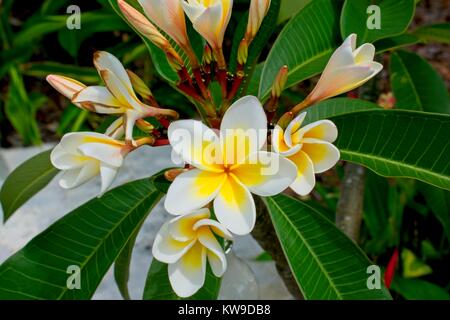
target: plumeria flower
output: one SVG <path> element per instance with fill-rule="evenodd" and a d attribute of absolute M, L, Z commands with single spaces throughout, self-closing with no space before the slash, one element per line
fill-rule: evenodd
<path fill-rule="evenodd" d="M 125 132 L 125 139 L 134 143 L 132 135 L 135 122 L 140 119 L 152 116 L 167 116 L 176 118 L 177 114 L 174 110 L 156 108 L 142 103 L 137 97 L 133 89 L 132 83 L 126 70 L 117 58 L 107 52 L 102 51 L 94 53 L 94 63 L 106 86 L 91 86 L 87 87 L 75 80 L 65 77 L 50 75 L 46 79 L 60 92 L 71 99 L 73 103 L 88 110 L 103 114 L 114 114 L 123 115 L 124 119 L 115 121 L 115 126 L 122 122 Z M 82 89 L 75 92 L 75 89 Z"/>
<path fill-rule="evenodd" d="M 302 127 L 303 122 L 306 116 L 306 111 L 297 116 L 287 127 L 285 131 L 278 125 L 274 128 L 272 135 L 272 144 L 274 151 L 292 161 L 297 166 L 297 178 L 290 186 L 298 195 L 307 195 L 313 190 L 315 183 L 315 173 L 321 173 L 326 171 L 333 167 L 339 160 L 340 156 L 340 152 L 332 143 L 336 140 L 338 133 L 337 129 L 333 122 L 326 120 L 317 121 Z"/>
<path fill-rule="evenodd" d="M 271 2 L 270 0 L 251 0 L 248 22 L 246 33 L 246 37 L 249 39 L 253 39 L 256 35 L 264 19 L 268 12 Z"/>
<path fill-rule="evenodd" d="M 187 33 L 185 17 L 180 0 L 138 0 L 139 3 L 147 16 L 154 23 L 167 34 L 183 49 L 190 48 L 190 42 Z"/>
<path fill-rule="evenodd" d="M 291 162 L 272 152 L 261 151 L 266 142 L 267 136 L 267 119 L 263 109 L 257 98 L 252 96 L 246 96 L 237 101 L 226 111 L 218 134 L 198 121 L 192 120 L 184 120 L 173 122 L 169 127 L 168 136 L 175 153 L 181 156 L 184 160 L 195 168 L 179 175 L 170 186 L 165 202 L 165 207 L 168 212 L 177 215 L 203 207 L 213 200 L 216 218 L 232 232 L 241 235 L 249 233 L 254 227 L 256 216 L 255 203 L 250 193 L 262 196 L 271 196 L 279 193 L 286 189 L 296 178 L 296 168 Z"/>
<path fill-rule="evenodd" d="M 222 45 L 226 29 L 230 20 L 232 10 L 233 0 L 183 0 L 182 2 L 184 10 L 193 24 L 194 29 L 206 39 L 213 49 L 222 48 Z"/>
<path fill-rule="evenodd" d="M 51 163 L 58 169 L 64 172 L 62 177 L 59 183 L 62 188 L 69 189 L 79 186 L 90 180 L 100 174 L 101 178 L 101 195 L 109 188 L 117 174 L 119 168 L 122 166 L 124 158 L 130 150 L 129 146 L 104 134 L 89 132 L 67 133 L 53 150 L 51 154 Z"/>
<path fill-rule="evenodd" d="M 315 103 L 344 93 L 352 90 L 364 84 L 380 72 L 383 67 L 380 63 L 374 61 L 375 52 L 375 48 L 371 43 L 366 43 L 356 49 L 356 42 L 357 38 L 356 34 L 351 34 L 338 49 L 334 52 L 321 76 L 315 88 L 306 99 L 310 105 Z"/>
<path fill-rule="evenodd" d="M 221 278 L 226 271 L 227 265 L 226 257 L 221 245 L 216 238 L 216 235 L 231 241 L 233 236 L 218 222 L 210 219 L 210 214 L 209 209 L 204 208 L 175 218 L 164 224 L 161 228 L 156 236 L 152 251 L 154 258 L 162 262 L 169 264 L 168 269 L 170 283 L 176 294 L 181 297 L 187 297 L 191 296 L 195 293 L 204 285 L 206 269 L 206 260 L 208 260 L 214 275 Z"/>

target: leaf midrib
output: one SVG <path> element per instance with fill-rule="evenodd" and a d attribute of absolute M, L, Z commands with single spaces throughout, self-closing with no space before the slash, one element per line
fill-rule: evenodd
<path fill-rule="evenodd" d="M 400 161 L 396 161 L 386 158 L 369 154 L 361 153 L 356 151 L 352 151 L 340 148 L 341 154 L 347 154 L 357 156 L 368 159 L 372 159 L 381 162 L 387 162 L 393 165 L 396 165 L 404 167 L 414 171 L 418 171 L 437 178 L 442 179 L 449 182 L 448 190 L 450 190 L 450 177 L 445 175 L 440 175 L 435 172 L 429 170 L 424 168 L 420 167 L 413 166 Z M 427 183 L 431 183 L 428 181 L 424 181 L 421 177 L 408 176 L 406 175 L 401 177 L 416 179 L 423 181 Z M 351 162 L 353 160 L 347 160 Z M 442 188 L 434 184 L 437 187 Z M 374 170 L 376 169 L 371 169 Z"/>
<path fill-rule="evenodd" d="M 311 254 L 313 258 L 317 263 L 319 267 L 322 271 L 329 282 L 331 287 L 333 288 L 339 299 L 343 300 L 343 297 L 338 290 L 335 283 L 332 280 L 328 275 L 328 273 L 311 247 L 295 226 L 287 216 L 282 209 L 276 202 L 275 200 L 269 197 L 268 199 L 274 204 L 281 214 L 282 214 L 293 229 L 298 235 L 301 239 Z M 302 293 L 304 293 L 299 280 L 295 272 L 293 272 L 293 274 L 299 286 L 302 291 Z M 291 263 L 288 258 L 287 260 L 292 270 L 293 270 Z M 283 250 L 284 251 L 285 251 L 284 246 L 282 246 Z M 290 257 L 285 253 L 286 257 Z"/>

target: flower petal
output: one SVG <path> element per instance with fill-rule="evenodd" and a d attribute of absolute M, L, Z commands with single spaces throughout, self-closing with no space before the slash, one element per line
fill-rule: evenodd
<path fill-rule="evenodd" d="M 233 238 L 232 234 L 221 224 L 217 221 L 210 219 L 202 219 L 195 223 L 194 228 L 196 230 L 201 227 L 206 226 L 207 226 L 216 234 L 221 237 L 231 241 Z"/>
<path fill-rule="evenodd" d="M 197 241 L 178 261 L 172 264 L 169 264 L 168 269 L 169 278 L 172 288 L 179 297 L 190 297 L 200 289 L 204 284 L 206 272 L 206 248 Z"/>
<path fill-rule="evenodd" d="M 338 133 L 337 128 L 333 122 L 329 120 L 321 120 L 309 124 L 302 128 L 292 135 L 292 141 L 294 144 L 298 144 L 302 143 L 302 139 L 306 138 L 310 138 L 322 140 L 332 143 L 337 139 Z"/>
<path fill-rule="evenodd" d="M 309 139 L 303 139 L 303 144 L 302 151 L 304 151 L 312 161 L 314 165 L 314 173 L 321 173 L 326 171 L 335 166 L 338 161 L 340 157 L 340 153 L 338 149 L 331 143 L 320 140 L 308 138 Z"/>
<path fill-rule="evenodd" d="M 124 118 L 122 117 L 120 117 L 114 121 L 107 129 L 105 133 L 107 135 L 114 139 L 118 139 L 122 137 L 124 134 L 124 128 L 123 123 L 124 125 Z"/>
<path fill-rule="evenodd" d="M 295 181 L 290 185 L 293 191 L 302 196 L 308 195 L 313 189 L 315 185 L 315 181 L 314 167 L 313 163 L 306 153 L 300 150 L 299 152 L 288 158 L 297 166 L 297 177 Z"/>
<path fill-rule="evenodd" d="M 132 91 L 132 85 L 128 75 L 125 69 L 120 61 L 113 55 L 105 51 L 98 51 L 94 53 L 94 64 L 99 71 L 106 70 L 110 71 L 112 73 L 121 81 L 123 86 Z"/>
<path fill-rule="evenodd" d="M 220 277 L 226 272 L 227 263 L 225 255 L 221 246 L 211 231 L 208 227 L 204 226 L 198 229 L 198 240 L 204 247 L 208 249 L 207 254 L 212 270 L 215 276 Z"/>
<path fill-rule="evenodd" d="M 222 172 L 223 168 L 222 164 L 223 162 L 221 154 L 219 139 L 216 133 L 199 121 L 193 120 L 182 120 L 173 122 L 169 127 L 168 132 L 168 137 L 173 150 L 183 158 L 183 160 L 200 169 L 215 172 Z"/>
<path fill-rule="evenodd" d="M 79 103 L 88 102 L 101 104 L 105 106 L 114 107 L 121 107 L 120 103 L 110 92 L 106 87 L 100 86 L 90 86 L 83 89 L 74 95 L 72 99 L 72 103 Z"/>
<path fill-rule="evenodd" d="M 301 149 L 301 145 L 295 145 L 292 148 L 287 145 L 284 138 L 284 132 L 282 128 L 278 125 L 277 124 L 272 132 L 271 139 L 272 143 L 273 151 L 282 155 L 286 157 L 296 153 L 297 152 Z"/>
<path fill-rule="evenodd" d="M 255 224 L 256 216 L 256 210 L 254 201 L 248 189 L 231 174 L 223 185 L 214 201 L 214 211 L 218 220 L 229 230 L 234 233 L 240 235 L 245 235 L 251 232 Z"/>
<path fill-rule="evenodd" d="M 323 72 L 323 75 L 326 75 L 327 73 L 346 66 L 350 66 L 354 64 L 354 57 L 353 52 L 356 48 L 357 34 L 350 34 L 346 39 L 340 47 L 338 47 L 330 58 L 328 63 Z"/>
<path fill-rule="evenodd" d="M 181 215 L 203 207 L 215 198 L 226 178 L 226 175 L 222 173 L 216 173 L 194 169 L 183 173 L 176 178 L 174 182 L 170 186 L 165 201 L 165 207 L 168 212 L 175 215 Z"/>
<path fill-rule="evenodd" d="M 169 224 L 169 233 L 172 238 L 178 241 L 182 241 L 183 242 L 195 239 L 197 234 L 195 226 L 197 222 L 210 217 L 210 212 L 208 208 L 203 208 L 199 210 L 192 213 L 182 215 L 171 220 Z"/>
<path fill-rule="evenodd" d="M 250 155 L 260 150 L 265 145 L 267 138 L 267 118 L 262 106 L 258 99 L 253 96 L 245 96 L 234 103 L 225 113 L 222 122 L 220 130 L 222 149 L 224 152 L 225 163 L 230 164 L 236 164 L 245 160 Z"/>
<path fill-rule="evenodd" d="M 78 148 L 82 153 L 84 155 L 98 160 L 116 168 L 122 166 L 123 162 L 123 157 L 121 153 L 121 147 L 114 145 L 102 143 L 93 142 L 91 143 L 85 143 L 79 146 Z"/>
<path fill-rule="evenodd" d="M 66 97 L 70 99 L 72 99 L 73 95 L 87 87 L 82 83 L 76 80 L 67 77 L 56 75 L 48 75 L 46 79 L 52 86 L 55 89 L 60 93 Z"/>
<path fill-rule="evenodd" d="M 223 27 L 222 12 L 223 10 L 222 1 L 217 1 L 212 5 L 205 8 L 201 15 L 196 18 L 195 20 L 191 20 L 193 24 L 194 29 L 207 40 L 208 43 L 214 48 L 221 47 L 223 42 L 222 27 Z"/>
<path fill-rule="evenodd" d="M 60 170 L 67 170 L 79 168 L 83 166 L 86 160 L 85 158 L 79 155 L 72 153 L 67 152 L 66 150 L 62 148 L 59 143 L 52 151 L 50 157 L 52 165 L 56 168 Z"/>
<path fill-rule="evenodd" d="M 100 166 L 101 183 L 101 187 L 100 196 L 104 194 L 106 192 L 113 182 L 117 174 L 119 168 L 108 165 L 105 163 L 101 163 Z"/>
<path fill-rule="evenodd" d="M 365 64 L 373 62 L 375 55 L 375 53 L 376 49 L 374 45 L 370 43 L 365 43 L 353 52 L 355 64 Z"/>
<path fill-rule="evenodd" d="M 169 223 L 171 222 L 166 222 L 157 233 L 152 249 L 152 255 L 158 260 L 165 263 L 173 263 L 177 261 L 195 244 L 196 240 L 183 242 L 177 241 L 170 236 L 169 229 Z"/>
<path fill-rule="evenodd" d="M 287 145 L 291 147 L 295 145 L 294 144 L 292 140 L 292 135 L 296 133 L 301 127 L 305 118 L 307 113 L 303 112 L 291 121 L 286 129 L 284 136 L 285 141 Z"/>
<path fill-rule="evenodd" d="M 297 175 L 297 171 L 295 165 L 291 162 L 278 154 L 270 152 L 260 151 L 254 157 L 250 157 L 246 163 L 238 166 L 236 168 L 232 168 L 232 173 L 253 193 L 262 196 L 272 196 L 282 192 L 292 184 Z"/>
<path fill-rule="evenodd" d="M 60 180 L 59 183 L 60 186 L 65 189 L 71 189 L 79 186 L 85 183 L 98 175 L 99 171 L 99 162 L 94 160 L 90 161 L 86 161 L 83 167 L 76 169 L 64 171 L 63 175 Z"/>
<path fill-rule="evenodd" d="M 136 96 L 134 92 L 126 87 L 121 79 L 112 72 L 108 70 L 101 70 L 100 73 L 102 78 L 106 85 L 108 89 L 114 96 L 119 103 L 123 107 L 134 109 L 137 111 L 143 111 L 143 106 Z"/>

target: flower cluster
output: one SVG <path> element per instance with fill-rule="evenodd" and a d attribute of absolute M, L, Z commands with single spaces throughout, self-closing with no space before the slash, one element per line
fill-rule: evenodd
<path fill-rule="evenodd" d="M 106 86 L 88 86 L 67 77 L 51 75 L 47 78 L 51 85 L 79 107 L 94 112 L 119 116 L 103 134 L 86 132 L 67 134 L 53 151 L 51 157 L 53 165 L 64 172 L 60 183 L 63 188 L 73 188 L 100 174 L 102 182 L 101 194 L 108 189 L 128 153 L 143 145 L 158 145 L 158 139 L 164 139 L 172 146 L 174 154 L 185 162 L 183 168 L 166 171 L 166 176 L 171 182 L 164 204 L 167 211 L 175 217 L 163 225 L 156 237 L 153 248 L 153 257 L 168 264 L 169 280 L 175 292 L 181 297 L 191 296 L 204 285 L 207 260 L 217 278 L 223 275 L 227 266 L 223 242 L 233 240 L 232 234 L 247 235 L 253 230 L 257 217 L 253 195 L 264 197 L 276 195 L 290 188 L 299 195 L 308 195 L 315 187 L 315 174 L 329 170 L 339 161 L 340 152 L 332 143 L 337 139 L 338 131 L 332 121 L 324 120 L 309 123 L 307 113 L 302 110 L 323 100 L 348 92 L 363 84 L 380 72 L 382 66 L 374 60 L 375 48 L 369 43 L 356 48 L 356 35 L 350 35 L 331 57 L 317 85 L 304 101 L 283 115 L 278 121 L 274 120 L 279 99 L 288 79 L 288 66 L 282 67 L 273 85 L 271 99 L 264 105 L 255 96 L 245 96 L 236 100 L 238 89 L 245 75 L 242 71 L 247 60 L 248 48 L 261 26 L 270 6 L 270 0 L 252 0 L 246 33 L 239 46 L 237 74 L 230 75 L 222 49 L 224 34 L 230 19 L 233 0 L 138 0 L 145 15 L 123 0 L 118 0 L 118 4 L 127 21 L 141 34 L 165 52 L 168 61 L 179 76 L 178 89 L 195 102 L 203 121 L 194 120 L 161 121 L 165 118 L 176 120 L 178 115 L 175 111 L 160 108 L 150 90 L 136 74 L 126 70 L 115 57 L 105 52 L 96 53 L 93 61 Z M 207 42 L 202 63 L 198 61 L 190 43 L 186 28 L 185 13 L 191 21 L 194 28 Z M 222 87 L 222 105 L 214 105 L 208 86 L 215 79 Z M 154 116 L 167 130 L 157 131 L 146 119 Z M 181 58 L 167 37 L 186 53 L 190 66 Z M 136 125 L 147 134 L 144 138 L 135 139 L 132 128 Z M 269 121 L 276 125 L 271 133 L 268 129 Z"/>

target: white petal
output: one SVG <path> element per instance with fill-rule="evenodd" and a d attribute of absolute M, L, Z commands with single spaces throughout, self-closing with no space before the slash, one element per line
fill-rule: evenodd
<path fill-rule="evenodd" d="M 337 69 L 340 68 L 353 65 L 354 63 L 354 57 L 353 52 L 356 47 L 356 38 L 357 38 L 356 34 L 350 34 L 346 39 L 342 45 L 338 48 L 335 51 L 331 57 L 323 73 L 324 75 Z"/>
<path fill-rule="evenodd" d="M 338 133 L 337 128 L 333 122 L 329 120 L 321 120 L 309 124 L 302 128 L 294 134 L 292 136 L 292 140 L 294 144 L 298 144 L 302 142 L 302 139 L 307 138 L 311 138 L 315 139 L 324 140 L 331 143 L 337 139 Z"/>
<path fill-rule="evenodd" d="M 60 170 L 67 170 L 79 168 L 84 165 L 84 161 L 79 157 L 81 156 L 71 153 L 69 153 L 58 144 L 52 151 L 50 156 L 51 162 L 53 166 Z"/>
<path fill-rule="evenodd" d="M 201 244 L 208 249 L 207 254 L 212 270 L 215 276 L 220 277 L 223 275 L 226 270 L 227 264 L 226 258 L 222 248 L 217 240 L 208 227 L 201 227 L 198 231 L 198 239 Z"/>
<path fill-rule="evenodd" d="M 121 153 L 121 147 L 119 146 L 109 144 L 92 142 L 94 143 L 85 143 L 79 146 L 78 148 L 84 155 L 98 160 L 116 168 L 122 166 L 123 161 L 123 157 Z"/>
<path fill-rule="evenodd" d="M 298 194 L 304 196 L 309 194 L 313 189 L 315 185 L 315 181 L 314 167 L 313 163 L 306 153 L 300 150 L 298 153 L 288 158 L 297 166 L 297 177 L 295 181 L 291 185 L 292 190 Z"/>
<path fill-rule="evenodd" d="M 99 171 L 99 163 L 95 161 L 86 161 L 83 167 L 76 169 L 64 171 L 63 175 L 60 180 L 59 183 L 62 188 L 69 189 L 77 187 L 85 183 L 98 175 Z"/>
<path fill-rule="evenodd" d="M 356 50 L 353 52 L 355 63 L 358 64 L 362 64 L 369 63 L 373 62 L 375 56 L 375 52 L 376 50 L 374 45 L 370 43 L 365 43 Z"/>
<path fill-rule="evenodd" d="M 222 148 L 225 153 L 225 162 L 229 164 L 235 164 L 241 162 L 250 155 L 260 150 L 265 145 L 267 138 L 267 118 L 262 106 L 258 99 L 253 96 L 245 96 L 234 103 L 225 113 L 222 122 L 220 130 Z"/>
<path fill-rule="evenodd" d="M 114 96 L 119 102 L 121 106 L 125 107 L 139 111 L 143 111 L 143 106 L 136 96 L 133 90 L 126 87 L 121 79 L 109 70 L 101 70 L 100 73 L 102 78 L 106 85 L 108 89 Z"/>
<path fill-rule="evenodd" d="M 226 229 L 226 227 L 217 221 L 210 219 L 202 219 L 195 223 L 194 227 L 194 231 L 201 227 L 206 226 L 207 226 L 216 234 L 221 237 L 231 241 L 233 238 L 232 234 Z"/>
<path fill-rule="evenodd" d="M 229 230 L 234 233 L 240 235 L 245 235 L 251 232 L 255 224 L 256 218 L 256 210 L 254 201 L 249 191 L 244 185 L 231 175 L 230 176 L 222 187 L 214 202 L 214 211 L 218 220 Z"/>
<path fill-rule="evenodd" d="M 282 155 L 286 157 L 296 153 L 297 152 L 301 149 L 301 145 L 294 145 L 293 147 L 289 147 L 286 143 L 284 137 L 284 132 L 282 128 L 278 125 L 276 125 L 272 132 L 271 139 L 272 143 L 273 151 Z"/>
<path fill-rule="evenodd" d="M 177 241 L 170 236 L 169 231 L 169 222 L 166 222 L 161 228 L 158 232 L 154 241 L 152 249 L 152 255 L 158 260 L 165 263 L 173 263 L 177 261 L 195 244 L 196 240 L 192 241 L 183 242 Z"/>
<path fill-rule="evenodd" d="M 49 75 L 46 79 L 52 86 L 54 88 L 60 93 L 66 97 L 70 99 L 72 99 L 73 95 L 86 87 L 84 84 L 76 80 L 67 77 L 56 75 Z"/>
<path fill-rule="evenodd" d="M 223 39 L 222 32 L 223 23 L 222 18 L 222 2 L 217 0 L 214 4 L 206 8 L 201 15 L 196 18 L 195 20 L 191 20 L 194 28 L 202 37 L 206 39 L 209 44 L 213 47 L 218 47 L 222 46 Z"/>
<path fill-rule="evenodd" d="M 120 103 L 110 92 L 106 87 L 100 86 L 91 86 L 81 90 L 75 94 L 72 100 L 73 103 L 79 103 L 88 102 L 101 104 L 106 106 L 115 107 L 121 107 Z"/>
<path fill-rule="evenodd" d="M 216 133 L 199 121 L 193 120 L 181 120 L 173 122 L 169 127 L 168 132 L 169 140 L 174 152 L 181 156 L 183 160 L 200 169 L 215 172 L 219 172 L 223 171 L 223 160 L 220 147 L 219 139 Z"/>
<path fill-rule="evenodd" d="M 186 1 L 181 1 L 184 11 L 190 20 L 193 21 L 197 20 L 197 19 L 204 11 L 205 9 L 206 8 L 201 5 L 196 4 L 192 4 Z"/>
<path fill-rule="evenodd" d="M 284 135 L 285 141 L 288 146 L 292 147 L 294 144 L 292 140 L 292 135 L 294 134 L 300 129 L 307 114 L 308 113 L 304 112 L 300 114 L 290 122 L 286 130 Z"/>
<path fill-rule="evenodd" d="M 96 67 L 99 71 L 102 70 L 108 70 L 116 76 L 123 84 L 128 90 L 132 90 L 132 85 L 128 75 L 125 69 L 120 61 L 113 55 L 105 51 L 97 51 L 94 55 L 94 63 Z"/>
<path fill-rule="evenodd" d="M 124 121 L 123 117 L 120 117 L 114 121 L 107 129 L 105 133 L 107 135 L 114 139 L 118 139 L 122 137 L 124 133 L 124 127 L 123 125 Z"/>
<path fill-rule="evenodd" d="M 187 252 L 176 262 L 168 266 L 169 279 L 172 287 L 176 294 L 180 297 L 189 297 L 196 293 L 204 284 L 206 271 L 206 249 L 197 241 L 193 247 Z"/>
<path fill-rule="evenodd" d="M 169 224 L 169 233 L 172 238 L 178 241 L 182 241 L 183 242 L 191 240 L 196 239 L 197 234 L 195 226 L 197 222 L 210 217 L 210 211 L 206 207 L 188 214 L 182 215 L 171 220 Z"/>
<path fill-rule="evenodd" d="M 165 201 L 165 207 L 168 212 L 172 214 L 179 215 L 188 213 L 192 211 L 203 207 L 215 198 L 226 178 L 226 175 L 222 173 L 214 173 L 195 169 L 183 173 L 176 178 L 174 182 L 170 186 Z"/>
<path fill-rule="evenodd" d="M 102 195 L 106 192 L 113 182 L 116 176 L 118 171 L 117 167 L 110 166 L 104 163 L 103 162 L 100 166 L 101 182 L 101 190 L 100 195 Z"/>
<path fill-rule="evenodd" d="M 250 158 L 249 159 L 246 164 L 240 165 L 232 169 L 232 173 L 253 193 L 262 196 L 272 196 L 280 193 L 289 187 L 295 179 L 297 175 L 297 171 L 295 165 L 290 161 L 275 153 L 261 151 L 256 154 L 254 160 Z"/>
<path fill-rule="evenodd" d="M 302 151 L 304 151 L 312 161 L 314 165 L 314 173 L 321 173 L 326 171 L 335 166 L 339 160 L 340 156 L 340 152 L 335 146 L 330 143 L 320 140 L 308 138 L 309 139 L 303 139 L 303 144 Z"/>

